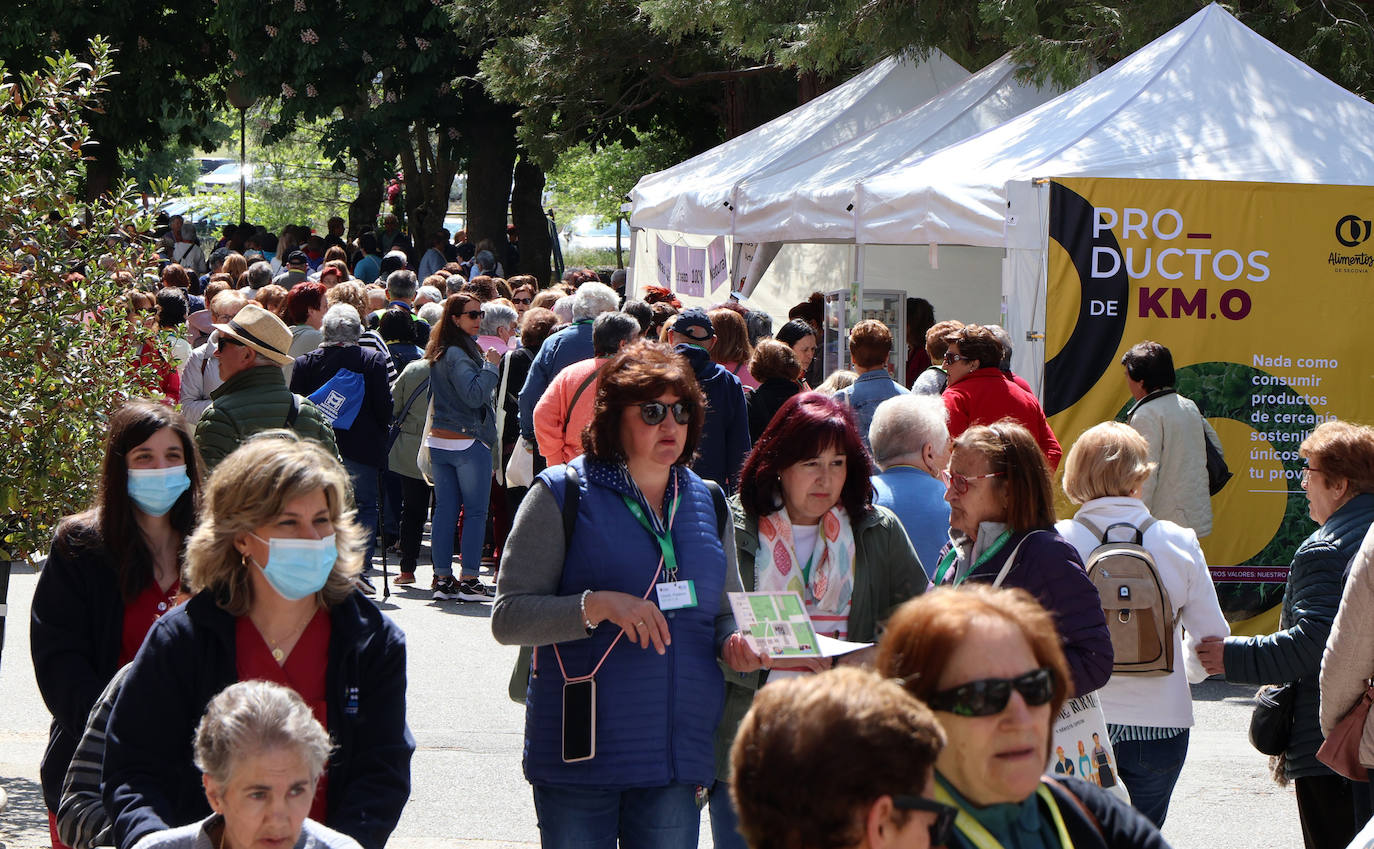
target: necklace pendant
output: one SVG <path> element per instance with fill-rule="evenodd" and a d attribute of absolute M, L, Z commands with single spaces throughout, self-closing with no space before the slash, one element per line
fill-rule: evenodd
<path fill-rule="evenodd" d="M 284 651 L 280 648 L 272 648 L 271 653 L 275 661 L 279 664 L 284 662 L 286 655 Z"/>

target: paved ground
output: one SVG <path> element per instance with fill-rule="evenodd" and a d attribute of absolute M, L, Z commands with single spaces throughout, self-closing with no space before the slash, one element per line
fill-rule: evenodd
<path fill-rule="evenodd" d="M 409 646 L 408 718 L 418 745 L 412 768 L 414 792 L 389 846 L 399 849 L 428 849 L 432 847 L 537 847 L 538 837 L 530 794 L 520 769 L 524 709 L 508 700 L 505 690 L 516 650 L 496 645 L 489 634 L 487 605 L 430 601 L 428 591 L 397 587 L 385 609 L 406 632 Z M 1277 787 L 1267 776 L 1266 759 L 1251 748 L 1245 738 L 1251 690 L 1213 681 L 1194 688 L 1197 719 L 1189 755 L 1164 834 L 1177 849 L 1288 849 L 1302 846 L 1292 790 Z M 26 573 L 13 576 L 0 670 L 0 785 L 9 795 L 9 808 L 0 814 L 0 849 L 39 849 L 48 845 L 45 813 L 37 782 L 49 717 L 36 689 L 28 656 L 28 610 L 36 576 Z M 710 846 L 709 827 L 704 827 L 701 846 Z"/>

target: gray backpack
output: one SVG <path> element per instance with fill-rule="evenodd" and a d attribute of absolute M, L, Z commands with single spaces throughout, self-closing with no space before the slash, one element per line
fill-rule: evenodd
<path fill-rule="evenodd" d="M 1174 661 L 1174 609 L 1151 554 L 1142 545 L 1143 533 L 1156 522 L 1152 517 L 1138 527 L 1124 522 L 1111 525 L 1103 531 L 1085 519 L 1074 518 L 1101 542 L 1089 555 L 1085 564 L 1086 573 L 1099 592 L 1114 652 L 1113 675 L 1162 676 L 1172 672 Z M 1111 532 L 1118 528 L 1129 528 L 1134 538 L 1125 541 L 1109 539 Z"/>

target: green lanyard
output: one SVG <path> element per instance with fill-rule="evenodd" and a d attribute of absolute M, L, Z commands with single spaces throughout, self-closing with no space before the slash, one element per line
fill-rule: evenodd
<path fill-rule="evenodd" d="M 1006 530 L 976 559 L 973 566 L 963 576 L 956 578 L 953 582 L 953 586 L 958 586 L 979 567 L 1003 548 L 1011 536 L 1011 530 Z M 940 586 L 948 570 L 958 555 L 957 547 L 952 547 L 941 560 L 934 581 L 935 585 Z"/>
<path fill-rule="evenodd" d="M 677 565 L 673 543 L 671 537 L 671 523 L 677 507 L 678 501 L 676 494 L 669 509 L 669 530 L 661 535 L 652 526 L 639 504 L 633 499 L 623 495 L 622 499 L 631 513 L 656 541 L 661 549 L 666 580 L 672 582 L 677 580 Z"/>

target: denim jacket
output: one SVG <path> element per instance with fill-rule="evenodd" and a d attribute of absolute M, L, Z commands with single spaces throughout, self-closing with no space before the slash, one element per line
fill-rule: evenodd
<path fill-rule="evenodd" d="M 496 436 L 494 403 L 493 398 L 500 377 L 496 365 L 482 361 L 475 361 L 461 348 L 455 345 L 449 347 L 441 358 L 431 367 L 431 389 L 434 406 L 433 427 L 460 432 L 480 440 L 489 446 L 495 445 Z"/>

